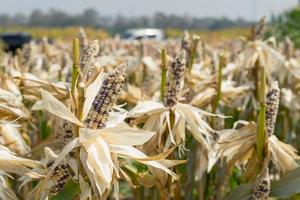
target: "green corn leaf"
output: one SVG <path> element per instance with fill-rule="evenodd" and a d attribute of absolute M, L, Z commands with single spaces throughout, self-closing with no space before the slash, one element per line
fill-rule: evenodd
<path fill-rule="evenodd" d="M 300 193 L 300 169 L 299 167 L 287 173 L 286 175 L 282 176 L 280 180 L 272 183 L 271 192 L 270 196 L 275 197 L 282 198 L 286 198 L 292 196 L 293 194 Z"/>
<path fill-rule="evenodd" d="M 249 183 L 247 184 L 243 184 L 239 186 L 222 199 L 223 200 L 245 200 L 250 199 L 254 185 L 253 183 Z"/>
<path fill-rule="evenodd" d="M 282 198 L 287 198 L 297 193 L 300 193 L 300 167 L 289 172 L 285 175 L 281 177 L 280 181 L 275 181 L 271 183 L 271 190 L 270 195 L 271 197 Z M 225 200 L 242 200 L 240 199 L 246 200 L 250 198 L 252 194 L 253 186 L 254 188 L 254 183 L 247 183 L 249 184 L 244 184 L 239 186 L 222 199 Z"/>

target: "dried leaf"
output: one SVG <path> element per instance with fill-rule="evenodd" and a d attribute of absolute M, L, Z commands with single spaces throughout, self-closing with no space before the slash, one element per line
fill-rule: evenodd
<path fill-rule="evenodd" d="M 61 118 L 71 122 L 79 126 L 83 127 L 84 125 L 84 124 L 80 122 L 70 110 L 62 103 L 57 99 L 50 93 L 44 90 L 41 90 L 42 99 L 44 108 L 51 113 Z"/>

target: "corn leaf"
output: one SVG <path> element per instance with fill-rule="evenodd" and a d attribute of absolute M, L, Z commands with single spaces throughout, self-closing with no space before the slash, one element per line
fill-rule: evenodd
<path fill-rule="evenodd" d="M 271 192 L 270 196 L 280 198 L 287 198 L 291 196 L 296 193 L 300 193 L 300 169 L 299 167 L 287 173 L 286 175 L 282 176 L 280 180 L 275 182 L 272 182 L 271 188 Z"/>
<path fill-rule="evenodd" d="M 84 126 L 75 116 L 64 104 L 57 99 L 50 93 L 44 90 L 41 90 L 42 99 L 44 108 L 51 113 L 61 118 L 71 122 L 79 126 Z"/>
<path fill-rule="evenodd" d="M 280 198 L 287 198 L 297 193 L 300 193 L 300 168 L 296 168 L 285 175 L 281 177 L 280 181 L 275 181 L 271 183 L 271 190 L 270 195 L 271 197 Z M 227 196 L 222 199 L 225 200 L 231 200 L 250 199 L 254 185 L 253 183 L 248 183 L 250 184 L 244 184 L 237 187 L 234 191 L 230 192 Z"/>

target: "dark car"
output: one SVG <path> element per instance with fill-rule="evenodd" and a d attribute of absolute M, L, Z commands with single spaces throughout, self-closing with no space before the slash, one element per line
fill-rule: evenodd
<path fill-rule="evenodd" d="M 16 49 L 20 48 L 25 44 L 30 42 L 31 40 L 31 35 L 27 33 L 17 32 L 15 33 L 4 33 L 0 34 L 0 40 L 4 43 L 6 52 L 7 51 L 11 51 L 15 52 L 16 50 Z"/>

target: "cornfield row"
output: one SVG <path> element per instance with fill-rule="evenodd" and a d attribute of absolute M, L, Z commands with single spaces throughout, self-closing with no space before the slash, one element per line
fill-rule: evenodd
<path fill-rule="evenodd" d="M 41 43 L 32 42 L 13 54 L 1 52 L 0 78 L 0 199 L 7 200 L 26 199 L 83 199 L 172 199 L 176 200 L 205 199 L 245 199 L 262 200 L 272 198 L 297 198 L 295 194 L 300 193 L 300 172 L 298 165 L 300 102 L 300 54 L 288 38 L 280 44 L 273 38 L 263 39 L 265 24 L 263 19 L 252 31 L 249 37 L 242 37 L 217 45 L 211 46 L 198 36 L 185 32 L 181 40 L 154 41 L 150 40 L 136 41 L 124 41 L 116 39 L 98 40 L 91 41 L 81 28 L 72 45 L 61 43 L 48 44 L 46 40 Z"/>

